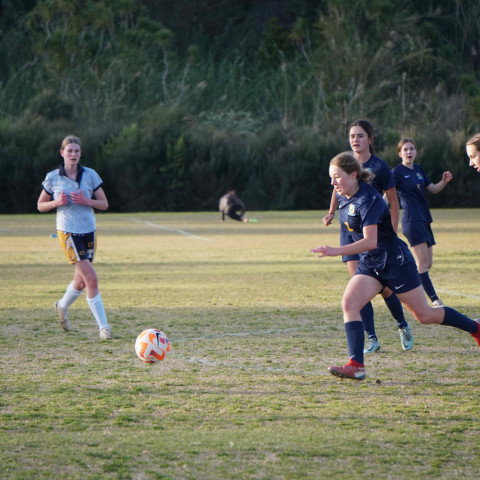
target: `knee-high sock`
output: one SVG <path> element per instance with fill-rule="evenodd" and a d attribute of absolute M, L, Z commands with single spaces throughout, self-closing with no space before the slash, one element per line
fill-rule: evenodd
<path fill-rule="evenodd" d="M 419 274 L 423 287 L 426 293 L 432 302 L 438 299 L 435 289 L 429 275 L 428 271 Z"/>
<path fill-rule="evenodd" d="M 389 309 L 393 317 L 396 321 L 399 329 L 407 327 L 408 325 L 407 321 L 405 320 L 403 308 L 401 303 L 397 296 L 393 292 L 390 297 L 384 299 L 385 303 Z"/>
<path fill-rule="evenodd" d="M 61 308 L 66 309 L 68 309 L 71 304 L 82 294 L 82 291 L 80 291 L 76 290 L 73 286 L 73 280 L 68 286 L 62 298 L 62 299 L 59 300 L 58 304 Z"/>
<path fill-rule="evenodd" d="M 363 327 L 369 338 L 370 337 L 376 337 L 375 327 L 374 322 L 374 313 L 372 303 L 368 302 L 360 311 Z"/>
<path fill-rule="evenodd" d="M 474 333 L 477 331 L 478 325 L 476 322 L 457 311 L 449 307 L 442 307 L 445 311 L 445 316 L 442 325 L 451 326 L 465 331 L 469 333 Z"/>
<path fill-rule="evenodd" d="M 98 293 L 97 296 L 91 299 L 87 297 L 87 301 L 94 316 L 97 323 L 99 329 L 104 328 L 108 328 L 108 324 L 106 316 L 102 299 L 100 293 Z"/>
<path fill-rule="evenodd" d="M 364 330 L 363 325 L 361 321 L 354 321 L 344 323 L 347 340 L 350 358 L 363 365 L 364 363 L 364 352 L 363 354 L 365 340 L 364 335 Z"/>

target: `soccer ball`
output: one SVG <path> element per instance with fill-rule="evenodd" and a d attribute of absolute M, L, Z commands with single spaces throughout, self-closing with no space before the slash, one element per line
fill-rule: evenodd
<path fill-rule="evenodd" d="M 161 331 L 157 329 L 147 329 L 138 335 L 135 344 L 135 350 L 138 357 L 145 363 L 157 363 L 163 360 L 168 352 L 170 351 L 170 343 L 166 335 Z"/>

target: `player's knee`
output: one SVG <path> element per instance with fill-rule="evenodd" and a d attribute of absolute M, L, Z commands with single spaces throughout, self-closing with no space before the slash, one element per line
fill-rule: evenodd
<path fill-rule="evenodd" d="M 351 312 L 355 311 L 360 310 L 360 308 L 357 301 L 355 301 L 352 297 L 348 295 L 344 295 L 342 299 L 342 304 L 341 304 L 343 313 L 344 312 Z"/>
<path fill-rule="evenodd" d="M 424 324 L 428 324 L 435 323 L 435 319 L 434 316 L 430 310 L 434 310 L 435 309 L 431 309 L 420 312 L 413 312 L 414 317 L 419 323 Z"/>

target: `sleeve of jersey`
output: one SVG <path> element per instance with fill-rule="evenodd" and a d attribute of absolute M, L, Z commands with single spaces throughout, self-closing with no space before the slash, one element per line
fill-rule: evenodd
<path fill-rule="evenodd" d="M 384 191 L 386 191 L 390 189 L 391 188 L 395 187 L 395 181 L 392 172 L 386 163 L 382 166 L 382 186 Z"/>
<path fill-rule="evenodd" d="M 92 171 L 92 188 L 93 192 L 94 192 L 103 186 L 103 182 L 101 178 L 97 172 L 96 171 Z"/>
<path fill-rule="evenodd" d="M 51 179 L 51 173 L 47 174 L 43 182 L 42 181 L 42 185 L 44 189 L 48 194 L 52 196 L 53 195 L 53 191 Z"/>
<path fill-rule="evenodd" d="M 385 213 L 385 209 L 389 210 L 383 198 L 379 195 L 372 197 L 372 202 L 363 202 L 360 212 L 362 219 L 362 228 L 366 226 L 373 225 L 377 225 L 383 223 L 383 217 Z"/>

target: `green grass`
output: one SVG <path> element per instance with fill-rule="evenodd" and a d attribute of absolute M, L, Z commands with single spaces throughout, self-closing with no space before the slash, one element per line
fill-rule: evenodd
<path fill-rule="evenodd" d="M 71 332 L 63 333 L 52 307 L 72 278 L 73 268 L 67 264 L 54 233 L 54 215 L 0 216 L 0 352 L 0 479 L 9 479 L 287 479 L 478 479 L 480 475 L 480 351 L 471 336 L 453 328 L 417 325 L 408 313 L 416 342 L 411 352 L 401 352 L 397 331 L 380 296 L 373 301 L 382 352 L 367 358 L 367 378 L 364 382 L 342 381 L 327 374 L 329 364 L 344 363 L 348 356 L 340 306 L 341 296 L 349 274 L 338 258 L 317 259 L 308 250 L 321 244 L 338 244 L 338 225 L 326 228 L 320 223 L 324 212 L 254 212 L 259 224 L 220 223 L 217 213 L 97 214 L 99 243 L 95 264 L 107 313 L 116 339 L 102 343 L 83 296 L 71 307 Z M 473 318 L 480 316 L 478 211 L 436 210 L 434 227 L 437 243 L 431 276 L 443 301 Z M 172 351 L 162 364 L 144 365 L 133 352 L 136 335 L 146 328 L 161 328 L 172 341 Z"/>

